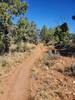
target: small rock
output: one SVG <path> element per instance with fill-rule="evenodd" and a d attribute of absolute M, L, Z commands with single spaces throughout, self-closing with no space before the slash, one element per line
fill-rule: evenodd
<path fill-rule="evenodd" d="M 72 94 L 75 96 L 75 93 Z"/>
<path fill-rule="evenodd" d="M 75 81 L 73 81 L 73 84 L 75 84 Z"/>
<path fill-rule="evenodd" d="M 45 69 L 48 70 L 50 69 L 46 66 Z"/>

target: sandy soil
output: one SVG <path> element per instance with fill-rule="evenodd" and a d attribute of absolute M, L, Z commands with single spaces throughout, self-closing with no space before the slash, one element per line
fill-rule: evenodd
<path fill-rule="evenodd" d="M 30 94 L 31 82 L 30 78 L 31 72 L 30 73 L 32 66 L 37 59 L 39 59 L 39 58 L 43 53 L 45 49 L 44 49 L 42 44 L 39 44 L 33 51 L 29 57 L 23 61 L 23 63 L 19 65 L 16 71 L 9 76 L 2 79 L 0 79 L 0 100 L 29 100 Z"/>

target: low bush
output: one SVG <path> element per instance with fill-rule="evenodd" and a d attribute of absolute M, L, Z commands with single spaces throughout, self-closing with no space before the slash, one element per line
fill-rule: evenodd
<path fill-rule="evenodd" d="M 71 64 L 70 66 L 65 68 L 63 72 L 65 74 L 63 75 L 71 76 L 75 76 L 75 64 Z"/>
<path fill-rule="evenodd" d="M 8 62 L 5 60 L 3 60 L 1 61 L 2 67 L 4 67 L 8 65 Z"/>
<path fill-rule="evenodd" d="M 57 56 L 53 55 L 49 55 L 48 51 L 44 56 L 41 61 L 42 64 L 47 67 L 50 68 L 55 64 L 55 60 L 57 60 Z"/>

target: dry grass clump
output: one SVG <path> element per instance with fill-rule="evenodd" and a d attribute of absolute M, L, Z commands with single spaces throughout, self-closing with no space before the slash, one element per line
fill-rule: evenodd
<path fill-rule="evenodd" d="M 58 56 L 54 55 L 50 55 L 47 51 L 42 58 L 43 59 L 40 59 L 38 63 L 40 63 L 38 64 L 42 66 L 40 67 L 48 68 L 49 69 L 55 64 L 57 59 L 58 59 Z"/>
<path fill-rule="evenodd" d="M 1 76 L 11 71 L 13 68 L 18 67 L 18 65 L 24 61 L 28 56 L 28 54 L 29 56 L 31 52 L 35 47 L 35 45 L 31 44 L 27 44 L 26 49 L 26 51 L 24 52 L 19 52 L 13 51 L 15 52 L 9 52 L 9 54 L 1 55 L 0 58 L 0 76 Z M 13 49 L 14 51 L 14 48 Z"/>

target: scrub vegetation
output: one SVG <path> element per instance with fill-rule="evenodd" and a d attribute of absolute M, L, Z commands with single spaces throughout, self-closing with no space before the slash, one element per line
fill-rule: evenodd
<path fill-rule="evenodd" d="M 35 60 L 36 56 L 37 58 L 39 57 L 38 55 L 42 56 L 34 64 L 31 70 L 31 80 L 30 95 L 29 100 L 75 100 L 75 75 L 75 62 L 74 64 L 75 58 L 75 34 L 71 33 L 70 34 L 68 23 L 64 21 L 64 22 L 52 28 L 50 28 L 46 25 L 43 25 L 43 27 L 39 29 L 34 21 L 30 22 L 25 16 L 26 12 L 27 14 L 28 5 L 26 1 L 18 0 L 0 0 L 0 81 L 1 87 L 0 96 L 4 94 L 5 92 L 3 88 L 2 90 L 2 82 L 1 78 L 6 74 L 7 74 L 13 70 L 17 70 L 19 65 L 20 64 L 28 58 L 32 54 L 33 56 L 33 58 L 29 59 L 29 66 L 32 65 Z M 46 49 L 43 54 L 41 52 L 45 47 Z M 19 18 L 15 21 L 17 21 L 16 25 L 14 22 L 16 17 L 17 18 Z M 23 65 L 27 70 L 28 65 Z M 72 19 L 75 20 L 75 15 L 74 16 L 73 14 Z M 32 53 L 34 49 L 36 49 L 36 52 Z M 41 47 L 38 46 L 41 45 Z M 26 80 L 28 78 L 27 76 Z M 22 81 L 20 80 L 19 80 L 20 82 Z M 39 53 L 40 51 L 40 55 Z"/>

